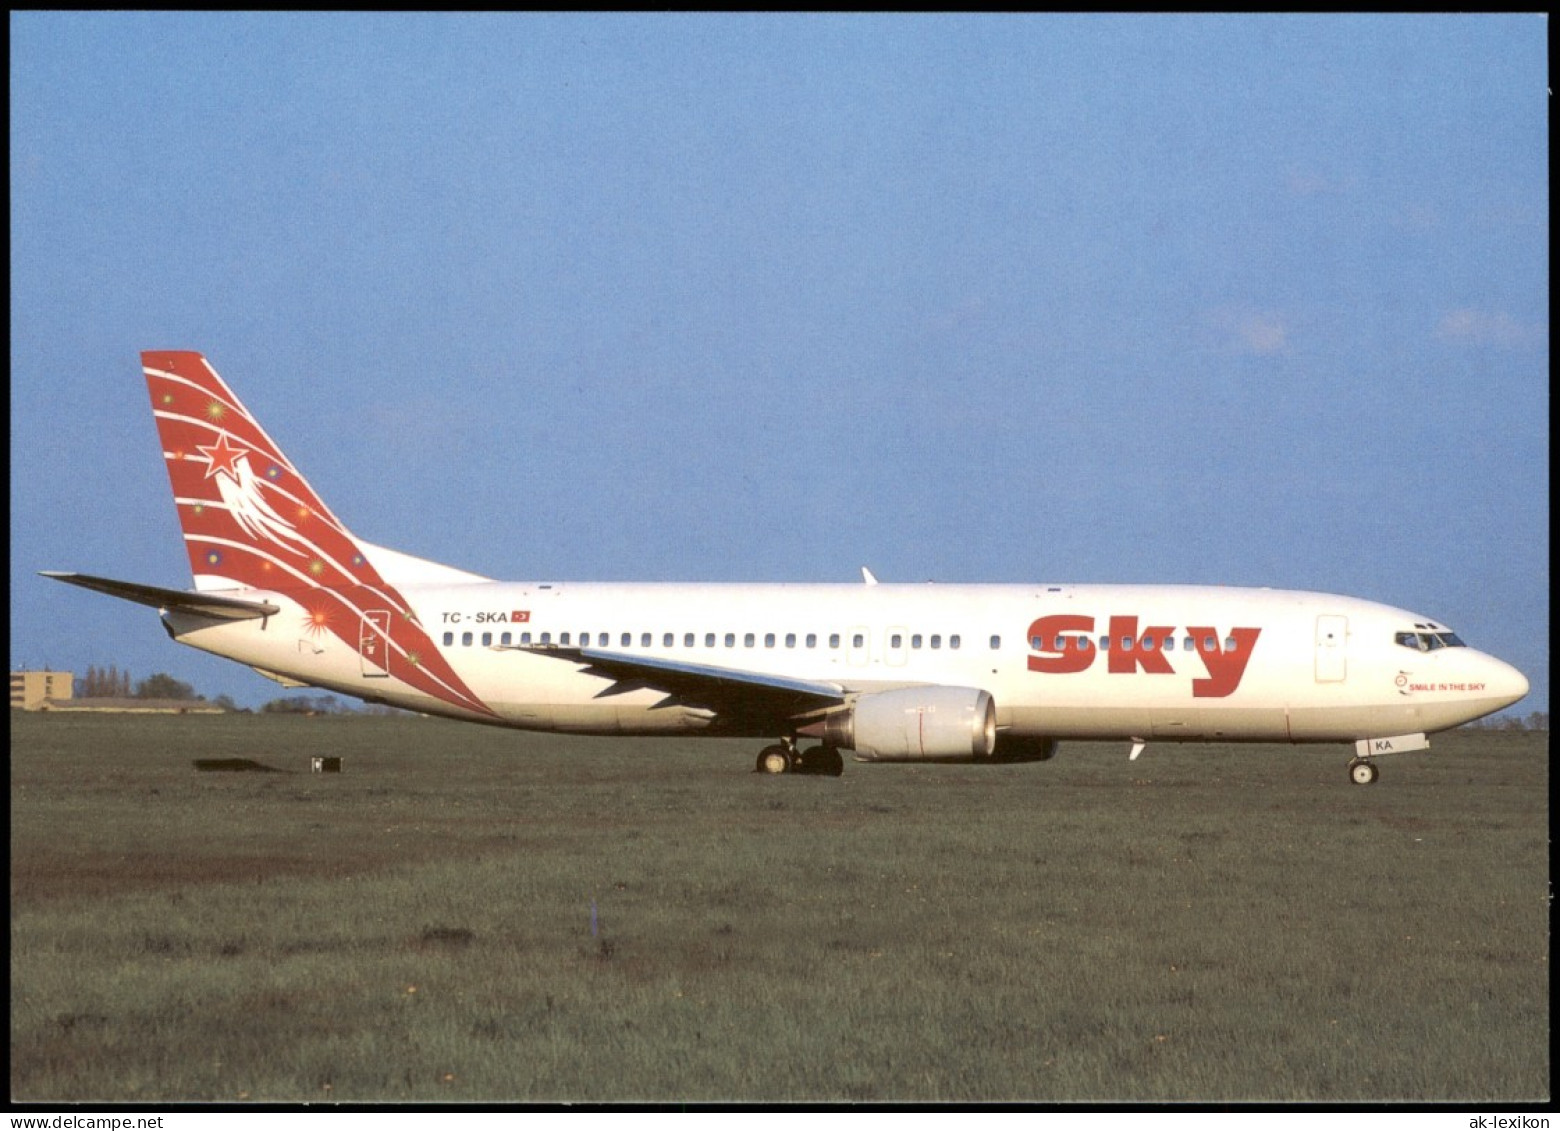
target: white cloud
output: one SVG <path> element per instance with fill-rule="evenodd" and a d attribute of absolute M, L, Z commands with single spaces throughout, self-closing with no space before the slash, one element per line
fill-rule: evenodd
<path fill-rule="evenodd" d="M 1248 351 L 1259 354 L 1270 354 L 1280 352 L 1287 346 L 1287 327 L 1278 316 L 1266 313 L 1253 313 L 1240 320 L 1237 330 Z"/>
<path fill-rule="evenodd" d="M 1243 354 L 1270 355 L 1282 352 L 1287 348 L 1289 328 L 1281 315 L 1268 311 L 1221 310 L 1212 314 L 1212 322 L 1226 349 Z"/>
<path fill-rule="evenodd" d="M 1540 345 L 1547 339 L 1548 325 L 1542 322 L 1522 323 L 1503 311 L 1489 311 L 1472 308 L 1461 308 L 1447 313 L 1436 328 L 1435 336 L 1444 341 L 1459 344 L 1515 349 Z"/>

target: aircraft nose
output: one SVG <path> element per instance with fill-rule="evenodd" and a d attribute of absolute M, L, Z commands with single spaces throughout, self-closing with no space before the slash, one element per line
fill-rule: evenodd
<path fill-rule="evenodd" d="M 1528 694 L 1530 687 L 1529 681 L 1519 670 L 1503 661 L 1490 657 L 1489 662 L 1490 674 L 1486 680 L 1491 697 L 1498 700 L 1497 709 L 1516 703 Z"/>

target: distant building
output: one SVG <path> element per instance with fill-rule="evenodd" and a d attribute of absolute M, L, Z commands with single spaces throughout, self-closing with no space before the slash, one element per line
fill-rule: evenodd
<path fill-rule="evenodd" d="M 10 705 L 13 709 L 34 710 L 45 709 L 46 701 L 71 701 L 74 697 L 74 674 L 67 672 L 43 671 L 12 671 L 10 675 Z"/>
<path fill-rule="evenodd" d="M 37 711 L 197 714 L 225 713 L 223 707 L 203 700 L 146 699 L 125 697 L 79 698 L 74 696 L 74 673 L 46 671 L 16 671 L 10 673 L 10 702 L 13 709 Z"/>
<path fill-rule="evenodd" d="M 226 713 L 224 708 L 204 700 L 187 700 L 102 697 L 61 700 L 48 699 L 34 710 L 53 712 L 95 712 L 99 713 L 216 714 Z"/>

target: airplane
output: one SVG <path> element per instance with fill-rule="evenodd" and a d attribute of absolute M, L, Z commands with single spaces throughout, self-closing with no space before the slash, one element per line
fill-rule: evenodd
<path fill-rule="evenodd" d="M 199 352 L 146 351 L 141 360 L 194 580 L 193 591 L 45 570 L 44 576 L 156 608 L 172 640 L 245 664 L 288 687 L 310 686 L 426 714 L 513 728 L 586 735 L 739 737 L 768 740 L 755 759 L 759 772 L 839 775 L 846 750 L 858 761 L 1004 763 L 1048 760 L 1063 740 L 1124 740 L 1135 760 L 1150 742 L 1354 743 L 1349 778 L 1359 785 L 1376 781 L 1378 755 L 1429 748 L 1428 736 L 1500 710 L 1524 697 L 1530 684 L 1515 667 L 1465 644 L 1449 627 L 1428 617 L 1359 598 L 1310 592 L 1194 585 L 881 583 L 864 567 L 860 584 L 744 584 L 503 582 L 369 543 L 343 525 Z"/>

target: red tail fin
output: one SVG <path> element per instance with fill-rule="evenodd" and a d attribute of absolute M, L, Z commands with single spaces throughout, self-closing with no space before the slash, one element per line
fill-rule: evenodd
<path fill-rule="evenodd" d="M 494 713 L 471 692 L 427 636 L 411 606 L 371 563 L 363 547 L 331 512 L 200 353 L 181 351 L 146 351 L 141 358 L 197 590 L 263 589 L 285 593 L 305 611 L 299 630 L 317 639 L 335 638 L 362 655 L 364 674 L 397 679 L 447 704 L 488 717 Z M 378 551 L 422 569 L 459 574 L 435 564 Z"/>
<path fill-rule="evenodd" d="M 180 351 L 146 351 L 141 358 L 197 590 L 365 585 L 378 587 L 383 583 L 352 534 L 340 523 L 200 353 Z"/>

